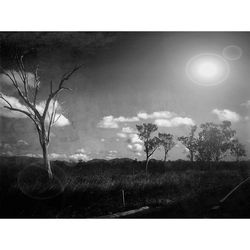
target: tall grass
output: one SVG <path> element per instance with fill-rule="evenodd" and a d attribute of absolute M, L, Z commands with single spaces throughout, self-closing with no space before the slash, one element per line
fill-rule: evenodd
<path fill-rule="evenodd" d="M 74 164 L 69 164 L 62 162 L 52 162 L 52 168 L 63 186 L 62 191 L 58 194 L 55 190 L 56 195 L 48 196 L 47 199 L 36 199 L 36 195 L 30 196 L 22 190 L 18 184 L 18 179 L 29 165 L 29 161 L 15 161 L 10 158 L 1 162 L 0 170 L 0 217 L 24 217 L 28 218 L 33 217 L 64 217 L 68 218 L 75 217 L 96 217 L 116 212 L 147 205 L 153 207 L 163 206 L 167 205 L 171 202 L 178 202 L 182 200 L 209 195 L 213 201 L 219 200 L 228 191 L 248 174 L 248 162 L 240 163 L 240 165 L 230 162 L 226 162 L 208 167 L 201 164 L 181 161 L 173 162 L 164 165 L 159 161 L 152 161 L 149 166 L 149 174 L 145 176 L 144 166 L 143 162 L 127 161 L 112 162 L 105 161 Z M 29 186 L 25 186 L 26 190 L 29 194 L 40 188 L 43 183 L 34 181 L 32 187 L 32 180 L 39 179 L 40 174 L 35 165 L 40 163 L 33 162 L 32 172 L 32 176 L 27 179 L 31 181 L 29 193 Z M 125 194 L 126 207 L 123 206 L 122 195 L 122 189 Z M 53 188 L 57 188 L 55 182 Z"/>

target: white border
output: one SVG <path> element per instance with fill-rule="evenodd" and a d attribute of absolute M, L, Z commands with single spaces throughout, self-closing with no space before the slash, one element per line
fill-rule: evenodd
<path fill-rule="evenodd" d="M 70 0 L 45 0 L 41 1 L 27 0 L 10 0 L 1 2 L 0 29 L 2 31 L 67 31 L 149 31 L 244 31 L 249 30 L 250 26 L 249 19 L 249 8 L 247 0 L 237 0 L 232 1 L 224 0 L 153 0 L 128 0 L 124 1 L 114 0 Z"/>
<path fill-rule="evenodd" d="M 149 1 L 145 0 L 141 1 L 129 0 L 124 1 L 112 0 L 93 0 L 89 1 L 77 0 L 65 1 L 47 0 L 39 1 L 29 0 L 1 1 L 0 31 L 142 31 L 250 31 L 249 11 L 248 1 L 240 0 L 235 1 L 221 0 L 211 0 L 207 1 L 195 0 Z M 209 249 L 245 249 L 249 244 L 249 220 L 150 220 L 83 220 L 0 220 L 1 249 L 7 250 L 18 249 L 33 250 L 62 249 L 117 249 L 121 250 L 140 249 L 200 249 L 204 250 Z"/>
<path fill-rule="evenodd" d="M 77 220 L 58 220 L 5 220 L 1 221 L 0 233 L 1 237 L 1 249 L 7 250 L 18 249 L 33 250 L 56 249 L 60 250 L 69 249 L 75 250 L 80 249 L 117 249 L 121 250 L 136 249 L 175 249 L 197 249 L 201 250 L 222 249 L 246 249 L 249 244 L 249 239 L 248 220 L 189 220 L 167 219 L 155 220 L 151 219 L 143 220 L 138 219 L 130 220 L 123 220 L 119 219 L 109 220 L 104 219 L 94 220 L 85 219 Z"/>

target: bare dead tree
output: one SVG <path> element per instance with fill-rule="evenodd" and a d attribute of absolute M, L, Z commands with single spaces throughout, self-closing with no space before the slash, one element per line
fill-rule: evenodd
<path fill-rule="evenodd" d="M 18 108 L 13 106 L 6 96 L 0 93 L 0 98 L 7 104 L 3 107 L 9 110 L 19 112 L 25 115 L 32 120 L 36 128 L 38 135 L 43 154 L 43 160 L 44 166 L 47 170 L 50 178 L 54 177 L 53 176 L 49 158 L 48 153 L 48 149 L 50 141 L 50 137 L 51 127 L 59 120 L 61 115 L 57 113 L 58 104 L 57 100 L 60 93 L 64 90 L 72 90 L 69 88 L 64 86 L 64 83 L 70 79 L 70 77 L 82 66 L 77 66 L 67 73 L 63 75 L 56 88 L 53 91 L 53 83 L 54 82 L 50 81 L 50 91 L 46 99 L 43 111 L 39 112 L 37 104 L 37 99 L 40 87 L 40 82 L 38 72 L 38 65 L 36 68 L 33 73 L 34 73 L 34 81 L 32 87 L 30 82 L 29 76 L 25 68 L 23 61 L 23 56 L 16 58 L 16 64 L 17 70 L 8 70 L 2 69 L 2 73 L 10 80 L 13 86 L 16 90 L 21 100 L 25 107 L 25 109 Z"/>

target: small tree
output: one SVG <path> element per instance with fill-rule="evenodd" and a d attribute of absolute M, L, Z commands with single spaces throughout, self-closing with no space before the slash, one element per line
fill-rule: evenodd
<path fill-rule="evenodd" d="M 197 150 L 197 138 L 195 136 L 195 131 L 197 130 L 197 126 L 195 125 L 191 127 L 191 129 L 190 134 L 188 136 L 184 136 L 178 137 L 178 140 L 189 150 L 189 154 L 188 157 L 189 157 L 191 162 L 195 161 L 194 160 L 194 157 Z"/>
<path fill-rule="evenodd" d="M 174 139 L 172 134 L 160 133 L 158 134 L 159 142 L 160 146 L 162 146 L 164 150 L 164 164 L 166 161 L 167 155 L 168 153 L 175 145 Z"/>
<path fill-rule="evenodd" d="M 60 119 L 60 115 L 57 111 L 58 105 L 57 99 L 59 94 L 64 90 L 71 90 L 64 86 L 65 81 L 69 80 L 73 73 L 77 71 L 80 67 L 75 67 L 69 72 L 64 74 L 58 84 L 55 90 L 53 90 L 53 83 L 54 82 L 50 81 L 50 92 L 44 102 L 43 108 L 37 104 L 37 98 L 40 87 L 40 82 L 38 74 L 38 65 L 33 73 L 34 75 L 34 80 L 32 84 L 30 83 L 29 74 L 26 70 L 23 61 L 23 56 L 16 58 L 16 70 L 13 69 L 9 70 L 2 69 L 2 73 L 9 79 L 12 85 L 15 89 L 19 97 L 25 108 L 20 108 L 13 105 L 8 97 L 0 93 L 0 98 L 7 104 L 3 107 L 11 111 L 19 112 L 31 119 L 35 126 L 38 134 L 40 144 L 42 149 L 44 165 L 48 172 L 50 178 L 54 177 L 53 176 L 49 159 L 48 154 L 48 148 L 50 141 L 50 137 L 51 127 Z"/>
<path fill-rule="evenodd" d="M 229 121 L 223 121 L 222 124 L 215 124 L 211 122 L 208 122 L 200 125 L 201 131 L 200 131 L 198 140 L 197 145 L 197 152 L 198 150 L 197 159 L 199 160 L 208 162 L 213 161 L 217 162 L 222 159 L 226 156 L 231 147 L 231 143 L 232 139 L 235 134 L 235 130 L 231 130 L 231 122 Z"/>
<path fill-rule="evenodd" d="M 150 158 L 159 146 L 159 139 L 158 137 L 154 137 L 152 138 L 151 136 L 153 132 L 157 131 L 158 128 L 157 125 L 150 123 L 147 124 L 143 123 L 143 125 L 136 125 L 138 131 L 138 135 L 141 140 L 143 141 L 144 145 L 144 152 L 146 153 L 146 157 L 145 170 L 147 175 L 148 170 L 148 166 L 149 160 Z"/>
<path fill-rule="evenodd" d="M 236 156 L 236 161 L 238 162 L 240 158 L 241 157 L 245 157 L 246 155 L 246 151 L 244 145 L 241 144 L 238 139 L 233 139 L 231 145 L 231 156 L 232 154 L 235 158 Z"/>

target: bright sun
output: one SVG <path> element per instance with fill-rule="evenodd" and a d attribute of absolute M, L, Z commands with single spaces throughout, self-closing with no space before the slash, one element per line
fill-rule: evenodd
<path fill-rule="evenodd" d="M 201 85 L 208 86 L 216 85 L 226 80 L 228 76 L 229 72 L 229 66 L 226 60 L 222 57 L 218 55 L 214 54 L 200 54 L 190 59 L 187 64 L 186 68 L 186 72 L 189 78 L 194 82 Z"/>

